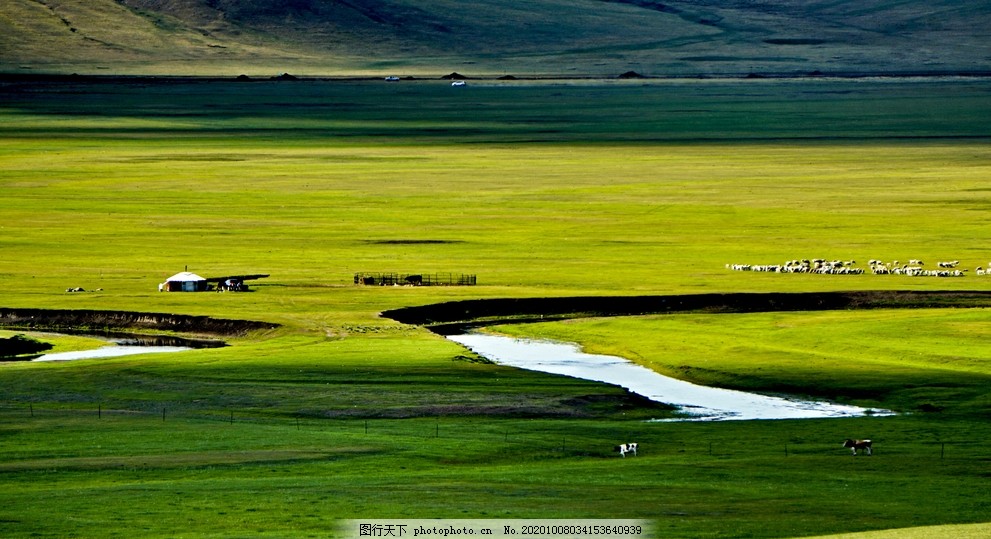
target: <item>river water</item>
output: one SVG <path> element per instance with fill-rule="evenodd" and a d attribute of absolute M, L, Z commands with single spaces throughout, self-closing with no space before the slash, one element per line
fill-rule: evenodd
<path fill-rule="evenodd" d="M 44 354 L 32 360 L 36 362 L 55 361 L 67 361 L 118 357 L 130 355 L 157 353 L 172 353 L 204 348 L 211 348 L 225 346 L 224 342 L 198 340 L 167 336 L 150 336 L 123 334 L 109 335 L 95 335 L 85 332 L 78 332 L 77 335 L 81 334 L 106 340 L 108 344 L 100 348 L 86 350 Z M 58 334 L 40 333 L 40 337 Z"/>
<path fill-rule="evenodd" d="M 891 415 L 890 411 L 864 408 L 827 402 L 785 398 L 703 386 L 668 377 L 619 357 L 584 353 L 574 344 L 516 338 L 489 334 L 472 333 L 446 337 L 499 364 L 618 385 L 651 400 L 676 406 L 685 416 L 681 421 L 698 421 L 851 417 L 867 415 Z"/>
<path fill-rule="evenodd" d="M 186 351 L 194 349 L 190 347 L 172 346 L 147 346 L 125 345 L 115 344 L 91 350 L 63 352 L 59 353 L 45 354 L 33 360 L 34 362 L 55 361 L 69 361 L 74 360 L 119 357 L 129 355 L 152 353 L 162 353 Z"/>

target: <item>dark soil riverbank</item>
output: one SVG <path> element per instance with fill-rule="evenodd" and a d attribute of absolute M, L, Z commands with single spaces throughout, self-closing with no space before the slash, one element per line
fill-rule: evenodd
<path fill-rule="evenodd" d="M 278 324 L 266 322 L 212 318 L 205 316 L 195 316 L 160 313 L 148 313 L 116 311 L 29 309 L 0 308 L 0 327 L 18 329 L 43 330 L 82 330 L 101 332 L 153 330 L 226 337 L 234 337 L 244 335 L 251 331 L 277 328 Z"/>
<path fill-rule="evenodd" d="M 682 295 L 576 297 L 467 300 L 384 311 L 381 315 L 406 324 L 423 325 L 438 333 L 447 335 L 460 333 L 469 328 L 502 323 L 520 323 L 586 317 L 644 315 L 683 312 L 733 313 L 894 308 L 946 308 L 991 307 L 991 291 L 852 291 L 846 292 L 694 294 Z"/>
<path fill-rule="evenodd" d="M 586 317 L 646 315 L 680 312 L 734 313 L 895 308 L 962 308 L 991 307 L 991 291 L 851 291 L 845 292 L 696 294 L 639 296 L 600 296 L 533 298 L 476 299 L 402 308 L 382 312 L 381 316 L 406 324 L 426 326 L 439 334 L 456 334 L 469 328 L 504 323 L 521 323 Z M 175 314 L 113 311 L 0 308 L 0 328 L 40 330 L 130 331 L 147 330 L 229 337 L 240 336 L 252 331 L 278 328 L 279 324 L 268 322 L 226 319 Z"/>

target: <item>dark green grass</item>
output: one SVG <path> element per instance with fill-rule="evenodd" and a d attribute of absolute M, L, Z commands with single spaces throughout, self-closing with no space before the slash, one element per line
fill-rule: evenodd
<path fill-rule="evenodd" d="M 797 141 L 844 141 L 987 137 L 988 114 L 981 106 L 989 97 L 984 81 L 899 80 L 877 81 L 756 80 L 743 82 L 713 80 L 516 82 L 472 81 L 468 88 L 451 88 L 446 80 L 423 80 L 389 84 L 377 81 L 238 82 L 167 79 L 119 79 L 102 83 L 61 83 L 53 93 L 30 83 L 8 83 L 4 89 L 4 109 L 24 116 L 3 126 L 20 137 L 54 132 L 62 136 L 155 136 L 208 138 L 212 135 L 237 135 L 248 148 L 253 142 L 268 146 L 282 139 L 311 145 L 329 137 L 337 142 L 374 139 L 377 143 L 412 144 L 423 142 L 520 142 Z M 243 158 L 234 151 L 227 157 L 235 162 Z M 222 154 L 209 159 L 225 160 Z"/>
<path fill-rule="evenodd" d="M 407 338 L 349 339 L 325 344 L 309 341 L 294 347 L 281 338 L 282 347 L 242 351 L 237 348 L 189 352 L 175 356 L 175 361 L 162 361 L 153 355 L 138 358 L 41 365 L 7 365 L 1 384 L 6 401 L 38 406 L 57 405 L 82 411 L 109 410 L 175 414 L 225 419 L 230 412 L 240 417 L 317 418 L 352 418 L 477 416 L 532 417 L 544 416 L 571 417 L 607 416 L 643 419 L 668 415 L 665 406 L 650 407 L 619 389 L 583 381 L 465 361 L 472 355 L 449 343 L 412 336 Z"/>
<path fill-rule="evenodd" d="M 99 528 L 101 536 L 168 535 L 181 528 L 194 537 L 251 535 L 332 535 L 338 518 L 650 518 L 664 537 L 774 537 L 972 520 L 987 509 L 983 496 L 988 430 L 978 424 L 894 419 L 697 424 L 512 421 L 479 419 L 268 422 L 187 420 L 174 418 L 81 415 L 50 411 L 27 418 L 22 410 L 4 409 L 5 420 L 17 420 L 17 429 L 5 428 L 6 448 L 0 471 L 5 481 L 3 520 L 12 536 L 35 530 L 43 536 L 86 535 Z M 853 458 L 839 443 L 852 431 L 869 433 L 876 441 L 877 455 Z M 621 459 L 610 451 L 615 439 L 638 439 L 642 455 Z M 37 507 L 58 506 L 55 516 L 38 512 Z"/>

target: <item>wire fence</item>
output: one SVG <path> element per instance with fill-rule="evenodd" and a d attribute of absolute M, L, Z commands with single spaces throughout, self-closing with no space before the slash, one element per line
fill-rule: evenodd
<path fill-rule="evenodd" d="M 403 273 L 370 273 L 360 272 L 354 274 L 354 284 L 370 286 L 473 286 L 477 284 L 477 275 L 469 274 L 441 273 L 428 274 L 422 273 L 411 274 Z"/>
<path fill-rule="evenodd" d="M 533 425 L 520 419 L 457 417 L 376 418 L 350 417 L 325 418 L 311 415 L 283 416 L 260 415 L 251 411 L 190 409 L 180 406 L 165 404 L 155 408 L 138 410 L 107 407 L 102 404 L 61 406 L 44 403 L 0 403 L 0 423 L 10 426 L 33 421 L 54 422 L 59 430 L 92 422 L 126 420 L 121 427 L 126 430 L 134 426 L 133 421 L 152 423 L 182 422 L 183 427 L 213 432 L 218 429 L 254 427 L 313 433 L 329 433 L 351 437 L 384 437 L 394 441 L 438 438 L 446 443 L 459 442 L 458 447 L 475 444 L 481 447 L 509 446 L 543 455 L 576 456 L 619 456 L 614 450 L 614 444 L 637 441 L 639 445 L 638 456 L 682 454 L 689 457 L 718 459 L 778 456 L 782 458 L 824 456 L 852 456 L 850 449 L 842 447 L 842 440 L 805 438 L 771 442 L 715 436 L 711 438 L 680 432 L 669 423 L 630 422 L 606 423 L 593 429 L 564 422 L 552 427 L 553 419 Z M 890 436 L 874 440 L 873 456 L 868 457 L 859 451 L 857 458 L 913 458 L 928 462 L 991 461 L 991 446 L 986 439 L 965 439 L 961 438 L 921 440 Z"/>

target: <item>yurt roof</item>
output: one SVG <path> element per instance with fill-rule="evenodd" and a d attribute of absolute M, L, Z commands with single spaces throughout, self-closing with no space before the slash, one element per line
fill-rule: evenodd
<path fill-rule="evenodd" d="M 176 274 L 166 280 L 166 282 L 178 282 L 201 281 L 205 281 L 206 279 L 200 276 L 190 272 L 185 271 Z"/>

